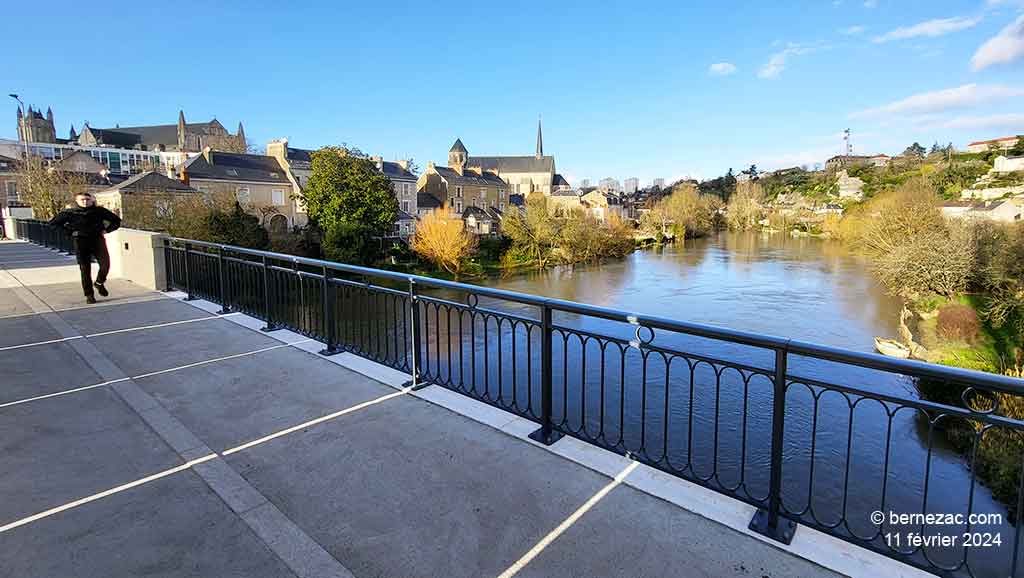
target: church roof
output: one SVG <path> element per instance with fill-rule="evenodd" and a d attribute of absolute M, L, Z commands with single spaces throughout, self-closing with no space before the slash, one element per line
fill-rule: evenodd
<path fill-rule="evenodd" d="M 87 127 L 99 143 L 120 146 L 128 148 L 139 144 L 148 147 L 162 144 L 165 148 L 178 146 L 178 125 L 174 124 L 145 126 L 102 128 Z M 222 125 L 215 119 L 209 122 L 186 124 L 186 131 L 206 134 L 211 127 Z"/>
<path fill-rule="evenodd" d="M 185 167 L 190 178 L 195 179 L 233 181 L 246 181 L 272 183 L 290 184 L 284 170 L 275 157 L 260 155 L 214 151 L 209 151 L 214 163 L 208 163 L 203 153 L 192 158 Z"/>
<path fill-rule="evenodd" d="M 459 152 L 466 153 L 468 152 L 461 141 L 458 137 L 457 139 L 451 148 L 449 152 Z"/>
<path fill-rule="evenodd" d="M 472 156 L 467 159 L 466 167 L 480 167 L 483 171 L 496 170 L 500 173 L 541 173 L 545 172 L 552 173 L 554 169 L 554 157 L 550 156 L 537 157 L 529 154 L 529 156 Z"/>

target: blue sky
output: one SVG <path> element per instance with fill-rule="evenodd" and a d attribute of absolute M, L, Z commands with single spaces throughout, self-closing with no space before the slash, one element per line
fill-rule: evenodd
<path fill-rule="evenodd" d="M 472 154 L 532 154 L 538 113 L 543 116 L 545 149 L 568 179 L 709 177 L 757 163 L 762 169 L 822 161 L 842 148 L 841 130 L 851 128 L 855 152 L 896 154 L 911 142 L 956 144 L 1024 132 L 1024 0 L 952 1 L 824 0 L 804 3 L 722 2 L 694 7 L 691 2 L 464 2 L 144 3 L 51 1 L 29 19 L 4 18 L 0 30 L 7 47 L 2 93 L 18 92 L 27 103 L 53 108 L 60 136 L 87 120 L 94 126 L 174 123 L 180 108 L 191 122 L 216 117 L 232 130 L 242 120 L 249 138 L 261 144 L 280 136 L 305 149 L 343 142 L 385 157 L 444 162 L 451 143 L 459 136 Z M 15 103 L 7 98 L 8 121 L 0 124 L 0 136 L 15 138 Z"/>

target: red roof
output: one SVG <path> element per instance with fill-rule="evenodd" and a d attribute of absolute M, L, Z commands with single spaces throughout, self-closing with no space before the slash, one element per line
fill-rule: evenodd
<path fill-rule="evenodd" d="M 968 146 L 976 145 L 981 144 L 986 144 L 1002 142 L 1010 140 L 1016 141 L 1020 137 L 1016 136 L 1009 136 L 995 139 L 981 141 L 977 141 L 969 143 Z"/>

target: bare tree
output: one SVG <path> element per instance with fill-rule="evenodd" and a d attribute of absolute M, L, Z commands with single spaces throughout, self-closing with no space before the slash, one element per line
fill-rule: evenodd
<path fill-rule="evenodd" d="M 73 201 L 75 195 L 86 189 L 86 181 L 84 175 L 58 170 L 39 156 L 30 156 L 18 163 L 17 170 L 18 189 L 21 194 L 21 199 L 32 207 L 35 218 L 46 220 L 51 218 Z"/>
<path fill-rule="evenodd" d="M 443 207 L 432 211 L 422 218 L 417 226 L 412 243 L 412 249 L 426 259 L 457 277 L 461 271 L 464 262 L 472 254 L 476 246 L 476 240 L 474 236 L 466 232 L 462 221 L 452 216 L 447 209 Z"/>

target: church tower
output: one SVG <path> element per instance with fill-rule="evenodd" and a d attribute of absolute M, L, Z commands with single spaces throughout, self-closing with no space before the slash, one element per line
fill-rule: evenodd
<path fill-rule="evenodd" d="M 536 151 L 535 155 L 537 159 L 542 159 L 544 155 L 543 152 L 543 143 L 542 138 L 541 121 L 539 117 L 538 120 L 537 138 L 536 147 Z"/>
<path fill-rule="evenodd" d="M 25 113 L 19 106 L 17 114 L 19 139 L 28 142 L 56 143 L 56 132 L 54 126 L 52 110 L 48 108 L 45 118 L 40 111 L 34 110 L 30 105 Z"/>
<path fill-rule="evenodd" d="M 451 148 L 448 155 L 448 163 L 449 167 L 454 169 L 461 174 L 467 162 L 468 156 L 468 152 L 461 141 L 461 139 L 457 139 Z"/>

